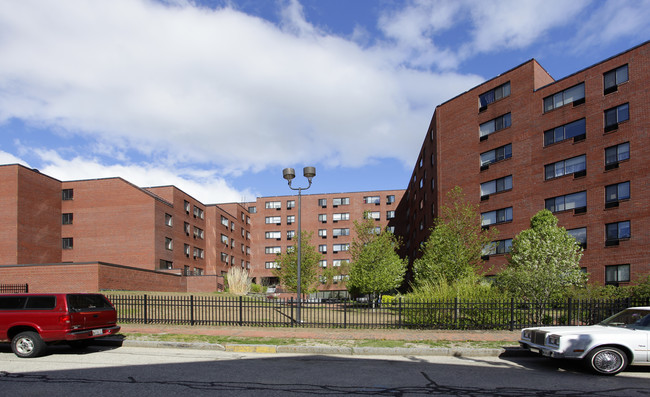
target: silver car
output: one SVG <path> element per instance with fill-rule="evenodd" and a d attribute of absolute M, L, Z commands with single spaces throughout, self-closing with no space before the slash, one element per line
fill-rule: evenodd
<path fill-rule="evenodd" d="M 524 348 L 551 358 L 572 359 L 584 360 L 587 366 L 597 374 L 606 375 L 614 375 L 624 370 L 629 365 L 649 365 L 650 319 L 650 307 L 631 307 L 593 326 L 571 326 L 524 328 L 521 333 L 520 345 Z"/>

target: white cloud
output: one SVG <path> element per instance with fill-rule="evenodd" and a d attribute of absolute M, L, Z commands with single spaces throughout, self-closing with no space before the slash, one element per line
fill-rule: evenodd
<path fill-rule="evenodd" d="M 551 29 L 573 23 L 581 12 L 588 5 L 589 0 L 566 1 L 562 0 L 498 0 L 488 1 L 466 0 L 445 0 L 433 2 L 425 0 L 412 0 L 402 9 L 383 16 L 380 21 L 380 27 L 387 37 L 394 40 L 397 48 L 403 54 L 410 54 L 409 63 L 418 67 L 426 67 L 433 65 L 442 70 L 456 69 L 462 61 L 479 54 L 497 51 L 526 48 L 537 41 L 544 39 L 544 35 Z"/>
<path fill-rule="evenodd" d="M 225 180 L 214 172 L 191 169 L 168 169 L 150 165 L 126 164 L 106 166 L 94 159 L 78 157 L 70 159 L 64 159 L 57 152 L 39 150 L 34 153 L 46 164 L 39 170 L 47 175 L 63 181 L 119 177 L 139 187 L 148 187 L 174 185 L 203 203 L 208 204 L 230 202 L 239 202 L 259 196 L 259 194 L 249 191 L 239 191 L 230 186 Z M 2 152 L 0 152 L 0 163 L 2 163 Z"/>
<path fill-rule="evenodd" d="M 435 105 L 482 81 L 480 77 L 450 73 L 436 74 L 403 69 L 403 59 L 380 47 L 364 49 L 353 42 L 321 32 L 305 21 L 299 2 L 291 1 L 285 6 L 282 27 L 228 8 L 213 10 L 183 4 L 171 6 L 146 0 L 113 0 L 109 2 L 24 0 L 4 5 L 0 20 L 0 37 L 12 37 L 0 44 L 0 123 L 13 117 L 95 140 L 97 148 L 116 148 L 115 152 L 123 154 L 129 150 L 157 158 L 170 158 L 181 164 L 200 164 L 233 172 L 307 161 L 353 166 L 363 165 L 373 158 L 396 157 L 409 165 L 418 149 Z"/>
<path fill-rule="evenodd" d="M 0 150 L 0 164 L 18 164 L 22 165 L 26 167 L 30 167 L 27 162 L 7 152 Z"/>

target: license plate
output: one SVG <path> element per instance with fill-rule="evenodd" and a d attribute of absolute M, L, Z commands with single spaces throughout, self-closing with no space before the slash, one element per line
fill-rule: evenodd
<path fill-rule="evenodd" d="M 540 353 L 541 351 L 540 349 L 534 348 L 531 347 L 530 350 L 531 352 L 536 353 Z"/>
<path fill-rule="evenodd" d="M 94 329 L 96 330 L 92 330 L 92 334 L 93 336 L 102 335 L 103 333 L 103 329 Z"/>

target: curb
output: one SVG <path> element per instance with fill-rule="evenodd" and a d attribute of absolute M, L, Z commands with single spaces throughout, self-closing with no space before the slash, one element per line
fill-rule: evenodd
<path fill-rule="evenodd" d="M 205 343 L 196 343 L 174 342 L 126 340 L 116 338 L 112 339 L 106 338 L 103 342 L 107 344 L 135 347 L 176 348 L 225 351 L 239 353 L 250 353 L 273 354 L 282 353 L 305 354 L 338 355 L 359 355 L 430 356 L 479 357 L 510 357 L 530 355 L 529 351 L 518 347 L 496 348 L 425 348 L 421 347 L 403 348 L 361 347 L 325 346 L 281 345 L 252 345 L 230 344 L 225 345 Z"/>

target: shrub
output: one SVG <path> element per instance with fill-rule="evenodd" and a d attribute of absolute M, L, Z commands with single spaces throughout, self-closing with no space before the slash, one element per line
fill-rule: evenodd
<path fill-rule="evenodd" d="M 231 267 L 228 271 L 227 281 L 228 281 L 229 292 L 238 295 L 244 295 L 248 293 L 251 289 L 251 280 L 249 276 L 248 271 L 239 267 Z"/>

